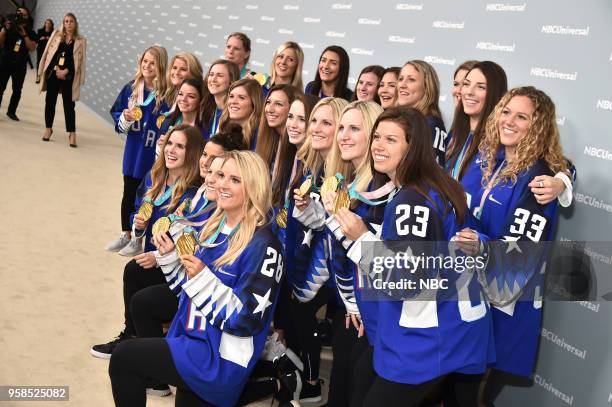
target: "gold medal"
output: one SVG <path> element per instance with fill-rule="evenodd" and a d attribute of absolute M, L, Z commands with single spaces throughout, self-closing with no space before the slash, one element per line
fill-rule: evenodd
<path fill-rule="evenodd" d="M 299 195 L 302 197 L 306 196 L 310 191 L 312 187 L 312 180 L 311 178 L 307 178 L 301 185 L 299 189 Z"/>
<path fill-rule="evenodd" d="M 141 205 L 139 209 L 138 214 L 142 216 L 144 222 L 148 221 L 151 218 L 153 210 L 153 205 L 149 202 L 144 201 Z"/>
<path fill-rule="evenodd" d="M 177 240 L 176 245 L 176 252 L 179 257 L 186 255 L 190 255 L 195 253 L 196 245 L 196 241 L 192 234 L 186 233 L 180 236 Z"/>
<path fill-rule="evenodd" d="M 131 110 L 133 116 L 136 122 L 137 121 L 138 121 L 142 118 L 143 114 L 142 109 L 138 106 L 134 106 Z"/>
<path fill-rule="evenodd" d="M 169 229 L 171 224 L 170 219 L 167 217 L 160 217 L 154 224 L 152 228 L 152 234 L 155 235 L 160 233 L 164 233 L 168 232 Z"/>
<path fill-rule="evenodd" d="M 157 121 L 156 119 L 156 124 L 159 130 L 161 127 L 166 118 L 166 116 L 162 114 L 163 115 L 158 116 Z"/>
<path fill-rule="evenodd" d="M 342 208 L 346 208 L 348 209 L 350 205 L 350 199 L 349 195 L 346 190 L 342 189 L 342 190 L 337 191 L 336 195 L 334 199 L 334 213 L 336 213 Z"/>
<path fill-rule="evenodd" d="M 327 193 L 332 192 L 336 192 L 337 189 L 339 185 L 339 182 L 336 176 L 331 176 L 327 178 L 326 178 L 323 183 L 320 189 L 320 196 L 323 198 Z"/>
<path fill-rule="evenodd" d="M 253 79 L 257 80 L 258 83 L 262 86 L 263 86 L 266 84 L 267 80 L 267 78 L 265 74 L 261 73 L 256 73 L 258 74 L 253 75 Z"/>
<path fill-rule="evenodd" d="M 278 213 L 276 216 L 276 221 L 279 227 L 283 229 L 287 228 L 287 222 L 288 214 L 287 209 L 283 207 Z"/>

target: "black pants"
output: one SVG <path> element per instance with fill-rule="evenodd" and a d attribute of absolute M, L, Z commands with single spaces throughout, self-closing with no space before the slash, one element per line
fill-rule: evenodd
<path fill-rule="evenodd" d="M 126 329 L 125 327 L 125 334 L 132 336 L 137 334 L 131 312 L 132 299 L 137 292 L 145 288 L 166 283 L 165 278 L 160 268 L 145 269 L 138 265 L 134 259 L 133 259 L 126 264 L 124 271 L 123 278 L 124 314 Z"/>
<path fill-rule="evenodd" d="M 359 342 L 367 342 L 366 337 L 357 338 L 358 332 L 350 322 L 348 329 L 346 327 L 346 309 L 343 304 L 337 304 L 334 311 L 333 320 L 333 328 L 332 347 L 333 357 L 330 378 L 328 401 L 327 403 L 329 407 L 345 407 L 349 406 L 349 396 L 352 392 L 352 374 L 354 370 L 355 361 L 357 356 L 353 353 Z"/>
<path fill-rule="evenodd" d="M 109 372 L 115 405 L 119 407 L 126 406 L 133 407 L 146 405 L 146 388 L 157 383 L 164 383 L 177 387 L 175 407 L 209 407 L 213 405 L 200 398 L 192 391 L 179 374 L 174 363 L 169 347 L 165 339 L 161 338 L 135 338 L 120 343 L 112 354 L 109 366 Z M 276 379 L 270 378 L 266 380 L 249 381 L 242 393 L 237 405 L 242 406 L 261 399 L 270 395 L 276 391 Z M 266 376 L 273 374 L 274 370 L 266 366 L 262 366 L 258 363 L 255 367 L 252 375 L 253 379 L 259 375 Z"/>
<path fill-rule="evenodd" d="M 333 294 L 333 290 L 329 287 L 323 286 L 312 300 L 305 303 L 301 303 L 296 299 L 293 300 L 292 305 L 295 326 L 299 337 L 301 352 L 301 358 L 304 364 L 304 376 L 306 380 L 316 380 L 319 378 L 320 358 L 321 349 L 322 345 L 321 340 L 316 333 L 317 323 L 316 313 L 321 307 L 327 303 L 329 299 Z"/>
<path fill-rule="evenodd" d="M 174 364 L 169 347 L 165 339 L 161 338 L 138 338 L 125 341 L 119 344 L 112 354 L 109 366 L 109 373 L 111 380 L 114 401 L 116 406 L 120 407 L 124 406 L 129 407 L 146 406 L 146 386 L 160 382 L 178 387 L 174 406 L 181 407 L 208 407 L 213 405 L 201 399 L 191 391 L 179 374 Z"/>
<path fill-rule="evenodd" d="M 0 64 L 0 105 L 1 105 L 4 92 L 8 83 L 10 77 L 12 80 L 12 93 L 8 108 L 6 113 L 15 114 L 21 97 L 22 89 L 26 74 L 27 67 L 25 61 L 18 63 L 12 63 L 8 62 Z"/>
<path fill-rule="evenodd" d="M 124 175 L 123 178 L 124 186 L 123 191 L 123 195 L 121 205 L 121 223 L 122 231 L 131 231 L 130 215 L 135 211 L 135 203 L 136 193 L 140 184 L 143 180 L 139 178 L 134 178 L 130 176 Z"/>
<path fill-rule="evenodd" d="M 131 299 L 130 310 L 133 326 L 138 337 L 163 337 L 163 324 L 172 321 L 178 308 L 179 298 L 172 293 L 166 283 L 162 283 L 144 288 L 133 294 Z M 143 274 L 149 271 L 144 269 Z"/>
<path fill-rule="evenodd" d="M 47 88 L 45 100 L 45 124 L 46 128 L 52 128 L 54 120 L 58 93 L 61 92 L 62 96 L 63 106 L 67 132 L 75 132 L 75 103 L 72 99 L 72 92 L 73 78 L 64 80 L 58 79 L 53 71 L 47 81 Z"/>
<path fill-rule="evenodd" d="M 417 385 L 404 384 L 389 381 L 377 375 L 373 366 L 373 348 L 368 345 L 360 353 L 353 370 L 353 380 L 350 406 L 355 407 L 366 407 L 384 405 L 394 406 L 399 405 L 407 407 L 416 406 L 437 386 L 444 383 L 444 389 L 452 392 L 451 403 L 445 398 L 444 405 L 466 407 L 478 407 L 478 391 L 483 374 L 471 375 L 454 373 Z"/>

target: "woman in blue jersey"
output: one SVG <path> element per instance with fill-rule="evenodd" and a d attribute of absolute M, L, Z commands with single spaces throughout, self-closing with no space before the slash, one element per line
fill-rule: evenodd
<path fill-rule="evenodd" d="M 397 99 L 397 87 L 398 77 L 400 73 L 401 69 L 400 67 L 389 67 L 384 70 L 378 89 L 377 93 L 380 100 L 380 105 L 385 109 L 395 106 Z"/>
<path fill-rule="evenodd" d="M 397 106 L 401 106 L 414 108 L 418 110 L 424 115 L 431 130 L 432 144 L 436 160 L 440 165 L 444 165 L 445 155 L 445 148 L 447 135 L 438 102 L 440 93 L 440 88 L 438 76 L 433 66 L 422 60 L 412 60 L 403 65 L 399 75 L 397 86 Z"/>
<path fill-rule="evenodd" d="M 229 152 L 218 174 L 218 206 L 199 236 L 201 247 L 195 254 L 182 256 L 182 262 L 190 279 L 183 285 L 178 310 L 166 338 L 139 338 L 122 343 L 113 354 L 109 368 L 116 406 L 146 406 L 146 383 L 151 379 L 177 386 L 176 406 L 198 405 L 235 406 L 250 374 L 262 351 L 276 300 L 280 280 L 284 271 L 280 244 L 271 231 L 269 219 L 271 193 L 266 164 L 254 152 L 240 152 Z"/>
<path fill-rule="evenodd" d="M 378 90 L 385 68 L 379 65 L 370 65 L 362 69 L 359 75 L 351 101 L 369 101 L 373 100 L 377 103 L 381 103 L 378 94 Z"/>
<path fill-rule="evenodd" d="M 485 304 L 481 302 L 477 307 L 470 306 L 469 315 L 465 315 L 466 307 L 460 305 L 462 301 L 439 301 L 440 289 L 433 298 L 422 299 L 421 294 L 403 301 L 394 297 L 378 300 L 377 306 L 360 309 L 362 317 L 377 321 L 374 335 L 372 363 L 376 374 L 371 384 L 367 382 L 354 384 L 355 394 L 352 405 L 376 406 L 383 405 L 417 406 L 436 384 L 449 375 L 462 375 L 457 389 L 461 406 L 477 406 L 478 387 L 488 359 L 486 344 L 490 335 L 490 321 Z M 376 186 L 391 181 L 397 187 L 384 209 L 384 218 L 376 233 L 369 231 L 362 219 L 348 209 L 341 209 L 335 216 L 343 236 L 353 241 L 347 255 L 364 270 L 368 270 L 361 256 L 368 251 L 364 243 L 400 241 L 420 242 L 449 240 L 467 213 L 463 192 L 460 185 L 449 177 L 436 163 L 431 152 L 430 129 L 423 115 L 415 109 L 397 107 L 386 110 L 377 120 L 371 138 L 371 166 Z M 446 272 L 450 280 L 454 273 Z"/>
<path fill-rule="evenodd" d="M 130 216 L 134 209 L 134 204 L 137 190 L 144 177 L 150 170 L 155 159 L 155 150 L 157 129 L 156 122 L 156 117 L 169 109 L 163 99 L 166 91 L 166 77 L 167 52 L 163 47 L 153 46 L 146 49 L 138 60 L 137 72 L 132 81 L 125 85 L 119 94 L 110 111 L 115 123 L 115 131 L 127 135 L 123 158 L 123 195 L 121 205 L 121 222 L 122 232 L 118 239 L 107 246 L 105 250 L 119 252 L 124 249 L 123 253 L 127 256 L 135 255 L 142 252 L 142 242 L 136 238 L 132 240 Z"/>
<path fill-rule="evenodd" d="M 109 358 L 114 349 L 119 342 L 136 334 L 130 312 L 131 300 L 134 294 L 145 287 L 166 282 L 164 276 L 156 261 L 155 248 L 151 240 L 153 227 L 157 220 L 173 213 L 185 199 L 191 199 L 201 182 L 198 164 L 204 145 L 204 141 L 196 128 L 186 125 L 180 125 L 173 129 L 150 173 L 143 183 L 147 189 L 139 205 L 139 211 L 133 217 L 133 224 L 134 234 L 145 239 L 145 253 L 138 255 L 126 264 L 124 271 L 123 285 L 125 328 L 118 337 L 107 343 L 93 346 L 90 351 L 93 356 L 101 358 Z"/>
<path fill-rule="evenodd" d="M 351 384 L 351 374 L 354 370 L 354 363 L 367 346 L 366 338 L 361 338 L 364 334 L 355 299 L 354 279 L 355 265 L 346 257 L 346 250 L 332 233 L 335 193 L 331 192 L 321 197 L 327 212 L 331 215 L 327 220 L 328 268 L 336 289 L 341 300 L 333 316 L 333 329 L 332 344 L 333 360 L 330 378 L 330 390 L 328 396 L 328 406 L 349 406 Z M 374 123 L 383 110 L 375 101 L 354 101 L 347 105 L 341 113 L 335 141 L 326 163 L 326 175 L 331 176 L 339 173 L 344 175 L 344 189 L 348 188 L 352 201 L 351 210 L 362 217 L 367 211 L 369 206 L 355 198 L 359 197 L 363 199 L 363 194 L 367 195 L 372 177 L 368 152 L 369 140 Z M 351 324 L 349 314 L 353 315 Z"/>
<path fill-rule="evenodd" d="M 302 49 L 296 42 L 288 41 L 279 46 L 274 53 L 270 67 L 270 72 L 266 82 L 262 88 L 264 97 L 267 97 L 269 91 L 272 86 L 285 84 L 293 86 L 301 90 L 303 89 L 302 71 L 303 67 L 304 55 Z"/>
<path fill-rule="evenodd" d="M 514 250 L 521 251 L 521 244 L 515 241 L 539 242 L 552 240 L 556 224 L 557 206 L 556 199 L 545 205 L 539 204 L 530 189 L 529 182 L 536 175 L 567 171 L 567 162 L 563 156 L 555 116 L 555 106 L 551 99 L 543 92 L 533 87 L 523 87 L 510 90 L 498 103 L 487 121 L 485 133 L 479 147 L 481 161 L 483 186 L 472 199 L 476 221 L 472 229 L 463 229 L 457 236 L 457 240 L 467 243 L 476 243 L 480 240 L 496 240 L 508 242 L 502 253 L 490 252 L 496 262 L 485 271 L 489 274 L 485 291 L 493 305 L 492 311 L 496 356 L 496 361 L 488 378 L 483 400 L 487 406 L 492 405 L 504 384 L 502 372 L 520 376 L 529 376 L 533 373 L 540 333 L 542 312 L 543 265 L 546 261 L 546 249 L 538 250 L 523 246 L 523 250 L 530 250 L 529 255 L 512 256 Z M 500 295 L 502 284 L 510 286 L 510 296 Z M 527 278 L 514 281 L 512 276 L 517 271 Z M 522 293 L 515 292 L 517 282 Z"/>
<path fill-rule="evenodd" d="M 347 87 L 350 66 L 349 57 L 345 49 L 336 45 L 332 45 L 325 48 L 320 57 L 317 70 L 314 81 L 308 83 L 305 88 L 305 93 L 314 95 L 321 98 L 330 97 L 342 98 L 348 101 L 352 99 L 353 94 Z"/>
<path fill-rule="evenodd" d="M 208 137 L 217 133 L 221 116 L 226 100 L 229 88 L 232 83 L 239 79 L 240 70 L 236 64 L 230 61 L 222 60 L 215 60 L 212 64 L 204 79 L 206 87 L 202 103 L 202 118 Z"/>
<path fill-rule="evenodd" d="M 257 139 L 257 132 L 261 115 L 263 108 L 263 101 L 261 87 L 259 83 L 253 79 L 246 78 L 236 81 L 230 85 L 224 109 L 220 117 L 219 131 L 225 132 L 230 123 L 237 123 L 242 127 L 244 140 L 251 150 L 255 150 Z"/>
<path fill-rule="evenodd" d="M 194 78 L 201 79 L 203 75 L 203 71 L 201 63 L 195 55 L 189 52 L 179 52 L 170 61 L 166 75 L 166 82 L 168 86 L 164 99 L 172 112 L 175 108 L 179 89 L 184 80 L 188 78 Z"/>
<path fill-rule="evenodd" d="M 258 142 L 255 150 L 270 167 L 270 171 L 273 177 L 277 168 L 280 151 L 280 140 L 285 134 L 287 118 L 291 104 L 294 100 L 296 92 L 302 91 L 290 85 L 274 85 L 270 89 L 264 103 L 264 107 L 260 121 L 258 132 Z"/>

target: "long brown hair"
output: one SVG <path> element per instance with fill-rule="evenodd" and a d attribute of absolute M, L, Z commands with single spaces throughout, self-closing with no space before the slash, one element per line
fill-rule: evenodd
<path fill-rule="evenodd" d="M 209 125 L 213 118 L 217 107 L 214 95 L 212 95 L 208 89 L 208 81 L 210 73 L 213 67 L 217 65 L 224 65 L 228 71 L 230 87 L 233 82 L 234 82 L 240 79 L 240 70 L 237 64 L 228 60 L 218 59 L 212 63 L 204 79 L 204 96 L 202 102 L 202 120 L 205 125 Z M 226 97 L 229 90 L 229 86 L 225 94 Z"/>
<path fill-rule="evenodd" d="M 554 174 L 562 171 L 567 172 L 567 160 L 564 158 L 556 121 L 555 106 L 551 98 L 542 91 L 532 86 L 513 88 L 499 101 L 494 110 L 487 120 L 485 136 L 481 142 L 479 147 L 482 157 L 483 185 L 487 183 L 491 177 L 496 164 L 497 151 L 501 146 L 499 131 L 499 123 L 502 112 L 511 99 L 516 96 L 523 96 L 529 98 L 534 106 L 534 112 L 528 132 L 523 139 L 519 141 L 516 151 L 516 158 L 503 168 L 496 180 L 494 185 L 502 181 L 509 181 L 516 182 L 518 176 L 521 172 L 526 170 L 538 160 L 543 159 Z"/>
<path fill-rule="evenodd" d="M 374 102 L 380 104 L 380 99 L 378 95 L 378 87 L 379 89 L 381 79 L 385 72 L 385 67 L 378 65 L 369 65 L 362 69 L 359 75 L 353 92 L 353 96 L 351 102 L 358 100 L 357 91 L 357 87 L 361 78 L 361 76 L 367 73 L 373 73 L 377 76 L 376 85 L 376 89 L 374 93 Z"/>
<path fill-rule="evenodd" d="M 173 190 L 170 203 L 166 206 L 168 213 L 175 209 L 180 202 L 180 199 L 187 189 L 201 185 L 201 180 L 199 172 L 199 160 L 204 147 L 204 141 L 199 130 L 192 126 L 184 124 L 181 124 L 170 131 L 162 147 L 159 155 L 155 161 L 151 170 L 152 187 L 147 192 L 145 196 L 151 199 L 157 198 L 165 189 L 168 175 L 165 158 L 165 147 L 172 134 L 176 132 L 181 132 L 186 135 L 187 140 L 185 148 L 185 158 L 182 175 L 177 179 L 174 190 Z"/>
<path fill-rule="evenodd" d="M 484 104 L 478 124 L 473 133 L 473 139 L 470 146 L 464 156 L 457 179 L 461 181 L 466 169 L 478 150 L 478 147 L 484 135 L 487 119 L 497 103 L 507 91 L 507 79 L 506 74 L 502 67 L 491 61 L 483 61 L 474 64 L 473 68 L 468 73 L 476 69 L 480 70 L 486 78 L 486 94 Z M 470 132 L 470 119 L 464 110 L 463 103 L 460 101 L 457 106 L 454 116 L 453 123 L 451 128 L 452 136 L 451 144 L 447 153 L 447 160 L 449 164 L 449 168 L 454 165 L 467 139 Z"/>
<path fill-rule="evenodd" d="M 256 149 L 255 151 L 261 156 L 265 163 L 269 163 L 273 161 L 277 152 L 280 140 L 284 134 L 279 134 L 277 130 L 270 127 L 265 116 L 265 107 L 271 95 L 275 92 L 283 92 L 287 97 L 289 106 L 288 109 L 295 98 L 295 93 L 299 90 L 288 84 L 281 84 L 272 86 L 265 100 L 261 115 L 258 132 L 258 139 Z"/>
<path fill-rule="evenodd" d="M 408 151 L 399 164 L 396 171 L 396 180 L 399 185 L 412 187 L 433 203 L 429 197 L 428 193 L 431 188 L 438 192 L 445 206 L 444 211 L 449 212 L 454 208 L 457 219 L 461 224 L 467 211 L 464 189 L 458 182 L 453 179 L 437 164 L 434 156 L 431 152 L 431 130 L 425 119 L 424 115 L 417 109 L 398 106 L 386 109 L 378 118 L 373 128 L 369 146 L 370 151 L 375 132 L 381 122 L 390 121 L 403 128 L 408 146 Z M 374 160 L 370 153 L 370 166 L 378 187 L 388 181 L 388 177 L 376 171 L 374 167 Z M 451 203 L 452 207 L 446 206 L 447 201 Z"/>
<path fill-rule="evenodd" d="M 201 129 L 204 123 L 201 116 L 201 107 L 204 90 L 204 86 L 203 81 L 199 77 L 193 78 L 189 77 L 184 80 L 180 86 L 179 89 L 184 85 L 188 85 L 193 87 L 197 90 L 199 99 L 198 106 L 196 114 L 195 126 L 199 129 Z M 180 110 L 177 105 L 177 108 L 169 115 L 168 119 L 170 123 L 175 123 L 176 121 L 182 114 Z M 178 91 L 177 94 L 178 97 Z"/>
<path fill-rule="evenodd" d="M 219 122 L 219 131 L 225 131 L 226 127 L 230 122 L 229 111 L 229 94 L 233 90 L 239 87 L 244 87 L 249 95 L 250 97 L 253 110 L 246 125 L 243 128 L 243 135 L 247 144 L 250 145 L 255 132 L 257 130 L 261 113 L 263 107 L 261 86 L 257 80 L 249 78 L 245 78 L 236 81 L 230 85 L 224 109 Z"/>

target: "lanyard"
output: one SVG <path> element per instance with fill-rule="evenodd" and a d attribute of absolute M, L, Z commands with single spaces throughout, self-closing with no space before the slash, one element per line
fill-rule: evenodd
<path fill-rule="evenodd" d="M 143 201 L 150 203 L 157 207 L 164 203 L 172 194 L 175 186 L 175 184 L 173 184 L 173 185 L 166 189 L 162 195 L 153 201 L 151 198 L 147 197 L 144 198 Z"/>
<path fill-rule="evenodd" d="M 473 136 L 473 134 L 469 133 L 468 137 L 456 161 L 453 170 L 452 168 L 451 176 L 456 180 L 458 180 L 461 165 L 468 148 L 471 144 Z"/>
<path fill-rule="evenodd" d="M 375 206 L 383 204 L 389 201 L 392 196 L 390 196 L 386 199 L 381 200 L 377 201 L 371 199 L 376 199 L 391 193 L 395 189 L 395 185 L 390 181 L 381 187 L 374 191 L 370 192 L 366 192 L 360 193 L 355 190 L 358 180 L 356 179 L 351 185 L 348 190 L 349 197 L 352 199 L 356 199 L 366 204 L 371 206 Z"/>
<path fill-rule="evenodd" d="M 499 166 L 497 170 L 496 170 L 483 193 L 479 206 L 474 210 L 474 214 L 477 219 L 480 220 L 484 204 L 487 197 L 491 191 L 495 182 L 506 162 L 505 159 Z"/>
<path fill-rule="evenodd" d="M 224 243 L 234 235 L 240 228 L 240 224 L 233 228 L 226 238 L 222 241 L 218 243 L 214 243 L 225 226 L 226 224 L 226 216 L 224 216 L 214 234 L 210 237 L 202 244 L 201 243 L 201 247 L 206 248 L 213 248 L 218 246 Z"/>
<path fill-rule="evenodd" d="M 216 107 L 215 108 L 215 109 L 212 126 L 210 130 L 210 132 L 211 136 L 215 134 L 216 134 L 217 130 L 218 123 L 218 119 L 220 115 L 221 110 Z"/>

